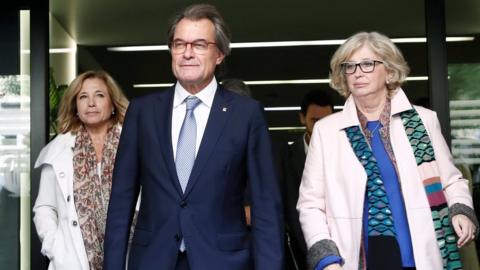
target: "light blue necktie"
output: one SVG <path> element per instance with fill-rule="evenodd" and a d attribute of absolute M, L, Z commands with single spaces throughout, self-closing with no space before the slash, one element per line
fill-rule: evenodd
<path fill-rule="evenodd" d="M 177 145 L 176 160 L 176 167 L 177 173 L 181 187 L 184 193 L 194 164 L 195 159 L 196 145 L 196 135 L 197 133 L 196 122 L 194 114 L 194 110 L 201 101 L 197 97 L 193 96 L 190 96 L 185 99 L 186 103 L 186 114 L 180 131 Z"/>
<path fill-rule="evenodd" d="M 177 145 L 176 159 L 175 163 L 178 177 L 183 192 L 185 192 L 188 182 L 194 163 L 195 159 L 196 145 L 196 135 L 197 131 L 196 126 L 196 122 L 194 114 L 194 110 L 201 101 L 197 97 L 193 96 L 190 96 L 185 99 L 186 105 L 186 113 L 180 132 Z M 183 252 L 185 249 L 185 242 L 182 238 L 179 250 Z"/>

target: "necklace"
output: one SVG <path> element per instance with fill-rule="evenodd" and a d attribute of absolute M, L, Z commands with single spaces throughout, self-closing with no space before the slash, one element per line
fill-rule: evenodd
<path fill-rule="evenodd" d="M 372 130 L 369 130 L 367 127 L 367 129 L 369 132 L 368 136 L 367 134 L 368 139 L 370 139 L 374 137 L 376 130 L 380 127 L 381 123 L 379 120 L 378 123 Z"/>

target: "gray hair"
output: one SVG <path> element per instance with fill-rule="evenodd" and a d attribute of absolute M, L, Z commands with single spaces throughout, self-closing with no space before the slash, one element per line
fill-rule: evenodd
<path fill-rule="evenodd" d="M 184 18 L 189 20 L 196 21 L 204 19 L 208 19 L 213 23 L 215 30 L 215 40 L 217 48 L 226 56 L 230 54 L 230 32 L 223 18 L 215 7 L 211 5 L 205 4 L 195 4 L 187 7 L 173 18 L 170 23 L 169 29 L 167 33 L 168 35 L 168 41 L 169 47 L 173 40 L 176 27 L 179 22 Z"/>

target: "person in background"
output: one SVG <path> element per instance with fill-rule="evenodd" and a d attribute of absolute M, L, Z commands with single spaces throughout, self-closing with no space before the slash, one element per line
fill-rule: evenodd
<path fill-rule="evenodd" d="M 305 132 L 291 144 L 287 146 L 281 165 L 282 184 L 281 184 L 284 202 L 284 213 L 287 242 L 287 253 L 291 256 L 287 256 L 287 261 L 288 269 L 307 269 L 307 251 L 304 238 L 299 221 L 296 206 L 299 194 L 298 192 L 304 167 L 306 155 L 313 129 L 314 124 L 319 120 L 328 115 L 332 114 L 334 110 L 332 95 L 324 89 L 317 89 L 311 91 L 304 95 L 301 104 L 301 110 L 299 113 L 299 120 L 305 127 Z"/>
<path fill-rule="evenodd" d="M 283 228 L 282 205 L 266 122 L 263 116 L 263 108 L 259 102 L 224 89 L 215 79 L 215 70 L 229 53 L 230 38 L 225 22 L 215 7 L 203 4 L 196 4 L 188 7 L 175 17 L 169 28 L 168 42 L 172 59 L 172 71 L 178 81 L 172 88 L 132 100 L 127 113 L 116 160 L 111 199 L 108 211 L 105 245 L 104 270 L 125 270 L 129 226 L 132 218 L 139 190 L 142 186 L 141 203 L 128 261 L 128 270 L 161 270 L 185 269 L 202 270 L 249 269 L 277 270 L 282 268 L 283 256 Z M 247 227 L 243 205 L 246 185 L 251 196 L 251 230 Z"/>
<path fill-rule="evenodd" d="M 221 83 L 224 88 L 238 94 L 246 96 L 251 97 L 251 92 L 250 87 L 242 80 L 233 78 L 229 78 L 228 79 L 224 79 Z"/>
<path fill-rule="evenodd" d="M 449 149 L 441 133 L 440 125 L 434 111 L 411 104 L 401 87 L 409 72 L 409 68 L 400 51 L 389 38 L 376 32 L 362 32 L 352 36 L 338 48 L 331 60 L 331 86 L 344 94 L 348 98 L 342 111 L 318 121 L 314 127 L 301 184 L 298 205 L 300 223 L 307 243 L 310 266 L 315 269 L 370 269 L 418 269 L 427 270 L 450 269 L 462 269 L 458 248 L 467 244 L 475 238 L 478 222 L 473 210 L 472 199 L 468 189 L 468 183 L 454 165 Z"/>
<path fill-rule="evenodd" d="M 36 168 L 42 167 L 38 196 L 33 209 L 35 226 L 42 244 L 41 253 L 50 259 L 49 269 L 63 270 L 91 270 L 102 269 L 103 259 L 103 246 L 107 208 L 109 201 L 113 168 L 122 125 L 127 107 L 128 101 L 115 81 L 104 71 L 87 71 L 74 79 L 62 97 L 58 115 L 59 134 L 49 144 L 43 148 L 35 164 Z"/>

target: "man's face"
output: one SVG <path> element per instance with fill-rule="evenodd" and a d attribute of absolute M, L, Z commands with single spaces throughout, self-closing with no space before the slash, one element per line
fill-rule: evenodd
<path fill-rule="evenodd" d="M 326 116 L 331 114 L 333 112 L 331 106 L 321 106 L 314 104 L 310 104 L 307 109 L 306 115 L 303 115 L 302 112 L 299 113 L 300 117 L 300 122 L 304 125 L 305 125 L 308 138 L 311 136 L 315 122 Z"/>
<path fill-rule="evenodd" d="M 224 54 L 219 51 L 215 44 L 209 44 L 207 50 L 199 54 L 194 51 L 191 44 L 188 44 L 183 53 L 172 53 L 172 69 L 173 73 L 181 85 L 188 91 L 192 93 L 196 93 L 206 87 L 213 77 L 215 72 L 216 65 L 220 64 L 224 58 Z M 202 40 L 211 43 L 215 43 L 215 29 L 213 23 L 207 19 L 203 19 L 196 21 L 183 18 L 177 25 L 174 34 L 173 41 L 177 41 L 192 42 Z"/>

